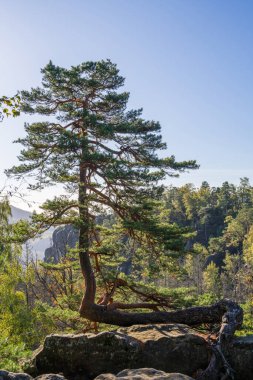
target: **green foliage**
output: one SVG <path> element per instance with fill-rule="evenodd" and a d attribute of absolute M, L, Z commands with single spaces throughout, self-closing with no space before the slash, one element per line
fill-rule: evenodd
<path fill-rule="evenodd" d="M 21 99 L 19 95 L 16 95 L 12 97 L 2 96 L 0 99 L 0 120 L 1 122 L 4 117 L 5 116 L 11 116 L 16 117 L 20 115 L 20 113 Z"/>
<path fill-rule="evenodd" d="M 0 367 L 6 370 L 14 372 L 21 372 L 22 370 L 22 362 L 26 359 L 31 355 L 31 351 L 27 349 L 25 343 L 13 341 L 13 343 L 10 339 L 1 337 L 0 340 Z"/>
<path fill-rule="evenodd" d="M 244 241 L 243 242 L 243 250 L 244 258 L 245 262 L 248 266 L 253 267 L 253 225 L 252 225 L 249 230 L 249 231 L 245 237 Z"/>
<path fill-rule="evenodd" d="M 220 298 L 221 294 L 221 286 L 220 281 L 219 270 L 216 265 L 212 262 L 211 262 L 204 271 L 203 274 L 203 278 L 204 288 L 207 293 L 213 294 L 217 301 Z"/>
<path fill-rule="evenodd" d="M 238 331 L 236 333 L 237 336 L 252 335 L 253 327 L 253 304 L 252 299 L 241 305 L 243 309 L 244 313 L 243 323 L 242 328 Z"/>
<path fill-rule="evenodd" d="M 83 330 L 78 314 L 78 308 L 81 301 L 82 278 L 77 258 L 78 253 L 86 282 L 95 276 L 97 283 L 96 301 L 107 304 L 117 298 L 117 302 L 152 303 L 159 308 L 169 309 L 194 305 L 207 305 L 229 295 L 245 304 L 247 312 L 246 325 L 251 326 L 248 304 L 252 290 L 253 261 L 252 256 L 253 192 L 248 180 L 243 178 L 238 188 L 226 182 L 220 187 L 213 188 L 205 181 L 198 189 L 189 184 L 179 188 L 171 187 L 167 189 L 158 184 L 168 176 L 175 176 L 186 169 L 198 168 L 195 161 L 176 162 L 174 156 L 161 158 L 159 152 L 167 146 L 162 140 L 160 123 L 153 121 L 147 121 L 142 118 L 142 110 L 127 110 L 129 94 L 118 90 L 124 85 L 124 78 L 120 76 L 116 65 L 108 61 L 86 62 L 68 69 L 55 66 L 51 61 L 42 71 L 42 87 L 22 92 L 22 111 L 42 117 L 38 122 L 25 125 L 26 136 L 18 141 L 24 146 L 19 158 L 20 165 L 13 167 L 8 173 L 16 177 L 33 176 L 29 189 L 40 189 L 57 184 L 64 185 L 64 194 L 45 202 L 39 214 L 34 213 L 32 225 L 23 221 L 13 226 L 8 225 L 8 203 L 0 205 L 0 226 L 2 239 L 0 247 L 0 259 L 3 264 L 0 270 L 1 319 L 0 330 L 7 343 L 6 351 L 15 344 L 22 346 L 21 353 L 36 347 L 46 334 L 58 331 L 74 332 Z M 20 265 L 18 244 L 51 226 L 58 226 L 70 224 L 79 231 L 79 242 L 58 264 L 26 262 L 26 266 Z M 219 252 L 225 257 L 223 268 L 216 266 L 213 260 L 207 267 L 207 257 Z"/>
<path fill-rule="evenodd" d="M 1 338 L 0 343 L 0 367 L 15 371 L 20 370 L 19 359 L 26 357 L 29 353 L 29 350 L 26 346 L 26 342 L 30 340 L 30 314 L 26 306 L 25 297 L 24 292 L 20 289 L 22 269 L 18 259 L 21 250 L 17 244 L 11 244 L 9 238 L 11 231 L 11 227 L 8 222 L 11 211 L 8 201 L 5 198 L 0 204 L 0 292 L 0 334 Z"/>
<path fill-rule="evenodd" d="M 107 299 L 114 286 L 121 271 L 120 267 L 125 257 L 132 260 L 131 280 L 135 277 L 136 281 L 158 276 L 159 270 L 171 267 L 176 252 L 182 251 L 186 239 L 190 237 L 188 229 L 169 222 L 167 218 L 161 218 L 164 188 L 160 181 L 169 176 L 175 176 L 187 169 L 194 169 L 198 167 L 194 160 L 177 162 L 174 156 L 164 157 L 158 154 L 167 146 L 162 140 L 160 123 L 155 121 L 147 121 L 142 118 L 142 110 L 126 110 L 130 93 L 118 91 L 124 84 L 124 78 L 120 76 L 118 67 L 109 60 L 96 62 L 85 62 L 67 69 L 54 65 L 51 61 L 42 70 L 42 87 L 21 92 L 22 102 L 22 111 L 42 117 L 45 120 L 25 125 L 26 136 L 16 141 L 24 146 L 19 157 L 20 164 L 7 172 L 18 178 L 32 175 L 34 179 L 29 186 L 30 189 L 40 189 L 57 184 L 62 184 L 65 190 L 64 194 L 42 204 L 43 213 L 34 214 L 32 230 L 40 232 L 49 227 L 70 224 L 79 231 L 79 243 L 74 252 L 79 254 L 82 271 L 86 285 L 85 298 L 95 302 L 95 284 L 89 288 L 89 284 L 94 281 L 93 271 L 96 272 L 99 286 L 103 286 Z M 117 221 L 110 232 L 97 224 L 97 216 L 104 212 L 113 213 Z M 21 225 L 22 235 L 26 235 L 26 225 Z M 141 268 L 143 262 L 147 263 L 141 273 L 135 275 Z M 127 240 L 127 249 L 123 248 L 122 239 Z M 71 301 L 69 294 L 64 295 Z M 58 297 L 56 303 L 60 306 Z"/>
<path fill-rule="evenodd" d="M 168 176 L 189 169 L 197 168 L 195 161 L 176 162 L 174 156 L 163 158 L 158 157 L 157 152 L 167 146 L 162 140 L 160 123 L 152 121 L 146 121 L 141 118 L 142 110 L 126 111 L 129 94 L 125 92 L 119 93 L 118 89 L 124 84 L 124 78 L 120 76 L 116 65 L 107 60 L 98 62 L 85 62 L 68 70 L 54 65 L 51 61 L 43 70 L 42 87 L 22 92 L 22 111 L 29 113 L 50 116 L 49 121 L 26 124 L 27 137 L 18 140 L 24 147 L 19 158 L 22 164 L 9 171 L 18 177 L 32 173 L 37 180 L 29 187 L 33 189 L 40 188 L 62 182 L 68 192 L 78 194 L 78 201 L 68 196 L 62 196 L 46 202 L 43 208 L 44 214 L 33 218 L 38 223 L 44 222 L 45 225 L 72 224 L 80 228 L 84 225 L 84 209 L 90 210 L 88 226 L 92 231 L 93 226 L 91 220 L 99 213 L 103 211 L 103 205 L 112 209 L 123 221 L 123 227 L 132 233 L 136 231 L 147 235 L 159 244 L 163 243 L 168 250 L 182 245 L 181 237 L 182 231 L 178 227 L 158 222 L 154 211 L 163 191 L 163 186 L 158 186 L 157 182 Z M 82 183 L 80 177 L 82 171 Z"/>
<path fill-rule="evenodd" d="M 195 301 L 194 305 L 199 306 L 207 306 L 212 304 L 216 302 L 217 302 L 217 297 L 215 293 L 211 292 L 212 293 L 204 293 L 198 296 L 197 300 Z"/>

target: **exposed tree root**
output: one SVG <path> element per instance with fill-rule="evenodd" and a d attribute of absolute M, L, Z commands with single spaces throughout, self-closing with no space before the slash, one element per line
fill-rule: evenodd
<path fill-rule="evenodd" d="M 156 310 L 158 302 L 153 299 L 149 304 L 150 299 L 146 300 L 141 304 L 134 304 L 126 306 L 121 303 L 112 302 L 112 296 L 118 286 L 124 286 L 126 285 L 118 282 L 114 284 L 110 292 L 103 297 L 99 304 L 95 304 L 96 286 L 95 278 L 90 261 L 88 250 L 85 252 L 80 252 L 80 262 L 83 275 L 85 282 L 85 291 L 80 310 L 80 315 L 90 321 L 126 327 L 139 324 L 170 323 L 179 323 L 194 326 L 204 324 L 221 324 L 221 326 L 216 343 L 211 346 L 213 353 L 208 367 L 198 376 L 198 380 L 234 380 L 234 373 L 226 358 L 226 353 L 235 332 L 241 326 L 243 319 L 243 312 L 240 306 L 231 300 L 222 300 L 211 306 L 205 306 L 193 307 L 181 310 L 169 311 L 164 311 Z M 154 308 L 152 312 L 133 312 L 121 311 L 124 309 L 140 307 L 147 308 Z"/>
<path fill-rule="evenodd" d="M 222 300 L 213 305 L 209 306 L 192 307 L 186 309 L 173 311 L 169 312 L 165 311 L 159 311 L 144 313 L 132 312 L 130 313 L 117 310 L 116 305 L 114 309 L 113 304 L 107 305 L 87 304 L 80 309 L 80 315 L 90 320 L 90 321 L 110 324 L 114 325 L 127 327 L 136 324 L 163 323 L 180 323 L 192 326 L 207 323 L 220 323 L 223 317 L 232 319 L 232 310 L 240 310 L 239 316 L 242 318 L 242 310 L 237 304 L 229 300 Z M 222 336 L 231 335 L 229 329 L 234 332 L 237 327 L 233 330 L 232 325 L 231 328 L 229 322 L 227 327 L 224 321 L 222 321 Z M 137 305 L 134 304 L 132 308 Z"/>
<path fill-rule="evenodd" d="M 235 372 L 230 365 L 225 356 L 227 352 L 233 338 L 235 332 L 241 325 L 243 321 L 243 312 L 240 306 L 233 302 L 234 301 L 225 300 L 221 302 L 226 302 L 227 306 L 227 310 L 222 318 L 222 322 L 221 326 L 216 343 L 212 344 L 211 348 L 213 352 L 210 362 L 208 366 L 197 378 L 197 380 L 233 380 Z"/>

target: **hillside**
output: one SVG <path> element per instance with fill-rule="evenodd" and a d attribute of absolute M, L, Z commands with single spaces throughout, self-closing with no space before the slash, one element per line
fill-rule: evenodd
<path fill-rule="evenodd" d="M 41 236 L 35 239 L 32 239 L 28 242 L 32 253 L 40 259 L 44 259 L 44 253 L 47 248 L 51 246 L 51 240 L 54 228 L 52 228 L 47 231 Z M 27 220 L 31 217 L 32 213 L 28 211 L 18 208 L 14 206 L 11 206 L 11 214 L 12 212 L 11 222 L 14 223 L 22 219 Z"/>

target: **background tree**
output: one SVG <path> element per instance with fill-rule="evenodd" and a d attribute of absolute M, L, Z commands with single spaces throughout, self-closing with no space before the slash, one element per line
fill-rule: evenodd
<path fill-rule="evenodd" d="M 211 262 L 204 271 L 203 274 L 203 280 L 204 288 L 207 293 L 209 293 L 214 296 L 215 301 L 216 300 L 220 299 L 221 291 L 221 285 L 219 273 L 219 268 L 212 262 Z"/>
<path fill-rule="evenodd" d="M 0 243 L 0 264 L 3 264 L 4 259 L 5 260 L 6 256 L 10 257 L 11 253 L 11 249 L 10 244 L 7 244 L 7 237 L 10 231 L 9 220 L 11 214 L 11 210 L 10 205 L 7 199 L 7 198 L 4 197 L 0 202 L 0 234 L 1 238 Z"/>

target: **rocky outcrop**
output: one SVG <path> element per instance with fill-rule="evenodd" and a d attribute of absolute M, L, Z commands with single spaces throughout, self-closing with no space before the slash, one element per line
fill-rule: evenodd
<path fill-rule="evenodd" d="M 141 369 L 125 370 L 121 372 L 114 376 L 113 374 L 103 374 L 97 377 L 95 380 L 193 380 L 193 378 L 189 377 L 189 376 L 178 373 L 168 373 L 150 368 L 143 368 Z"/>
<path fill-rule="evenodd" d="M 219 253 L 214 253 L 208 256 L 204 264 L 204 269 L 205 269 L 212 263 L 214 263 L 219 270 L 220 274 L 222 272 L 225 265 L 224 261 L 226 256 L 227 255 L 223 252 L 217 252 Z"/>
<path fill-rule="evenodd" d="M 48 336 L 45 340 L 44 346 L 36 352 L 30 364 L 26 369 L 31 375 L 37 375 L 50 372 L 55 373 L 60 372 L 67 376 L 73 374 L 82 374 L 87 376 L 93 378 L 103 373 L 110 373 L 115 374 L 127 368 L 132 369 L 150 367 L 167 372 L 181 372 L 184 374 L 192 375 L 196 370 L 207 367 L 209 356 L 208 348 L 205 339 L 195 333 L 197 332 L 185 325 L 171 324 L 164 325 L 154 325 L 134 326 L 116 331 L 112 332 L 103 332 L 98 334 L 64 335 L 54 335 Z"/>
<path fill-rule="evenodd" d="M 142 368 L 140 369 L 128 369 L 122 371 L 116 375 L 110 374 L 102 374 L 98 376 L 95 380 L 155 380 L 195 380 L 187 375 L 185 375 L 178 373 L 167 373 L 151 368 Z M 0 370 L 0 380 L 33 380 L 33 378 L 27 374 L 23 373 L 14 373 L 3 370 Z M 44 375 L 37 376 L 34 380 L 69 380 L 63 376 L 59 374 L 42 374 Z M 72 380 L 88 380 L 88 378 L 74 374 L 69 378 Z"/>
<path fill-rule="evenodd" d="M 52 242 L 51 247 L 46 248 L 44 252 L 44 262 L 49 263 L 58 264 L 62 257 L 63 257 L 67 254 L 69 249 L 75 248 L 78 241 L 79 234 L 78 230 L 71 225 L 66 225 L 63 227 L 59 227 L 54 230 L 52 234 Z M 131 271 L 132 262 L 132 258 L 127 255 L 123 250 L 121 254 L 124 258 L 119 265 L 118 270 L 123 273 L 129 275 Z M 101 215 L 96 217 L 96 221 L 98 224 L 102 224 L 105 218 Z M 122 239 L 122 244 L 126 243 L 128 237 L 124 236 Z"/>
<path fill-rule="evenodd" d="M 253 334 L 248 336 L 238 337 L 234 339 L 233 344 L 227 354 L 227 358 L 232 368 L 235 370 L 236 374 L 235 379 L 238 380 L 248 380 L 253 379 Z"/>
<path fill-rule="evenodd" d="M 76 244 L 78 241 L 78 230 L 74 229 L 72 225 L 66 225 L 66 226 L 55 229 L 52 236 L 52 246 L 46 249 L 45 252 L 45 256 L 44 261 L 48 263 L 58 263 L 62 257 L 66 255 L 69 248 L 74 248 Z"/>
<path fill-rule="evenodd" d="M 65 377 L 59 374 L 44 374 L 42 375 L 41 375 L 35 378 L 35 380 L 68 380 Z M 84 378 L 83 380 L 85 380 Z"/>
<path fill-rule="evenodd" d="M 25 373 L 17 373 L 9 372 L 4 370 L 0 370 L 0 380 L 32 380 L 32 377 L 29 375 Z"/>
<path fill-rule="evenodd" d="M 141 343 L 143 349 L 139 361 L 139 367 L 145 367 L 149 366 L 167 372 L 181 372 L 185 374 L 191 374 L 200 368 L 205 368 L 208 361 L 208 350 L 206 342 L 203 337 L 197 335 L 196 331 L 185 325 L 175 324 L 160 324 L 156 325 L 142 325 L 132 326 L 128 328 L 122 328 L 117 330 L 127 336 L 135 339 Z"/>
<path fill-rule="evenodd" d="M 195 330 L 185 325 L 175 324 L 160 324 L 156 325 L 139 325 L 114 331 L 95 334 L 65 335 L 51 335 L 46 338 L 43 346 L 35 352 L 31 362 L 27 363 L 24 370 L 33 376 L 49 373 L 60 373 L 69 378 L 83 378 L 92 379 L 100 375 L 99 380 L 106 379 L 130 379 L 130 374 L 134 375 L 133 379 L 145 378 L 138 375 L 138 371 L 128 373 L 124 370 L 149 368 L 146 373 L 146 378 L 160 379 L 185 379 L 178 377 L 156 377 L 151 377 L 157 375 L 152 368 L 158 371 L 163 371 L 169 376 L 168 373 L 180 373 L 194 377 L 197 371 L 206 368 L 210 359 L 210 352 L 205 339 Z M 234 339 L 226 355 L 230 364 L 235 371 L 235 380 L 253 379 L 253 335 L 245 337 L 238 337 Z M 20 377 L 15 380 L 30 380 L 30 378 Z M 14 380 L 12 377 L 5 377 L 0 380 Z M 43 378 L 43 380 L 57 380 L 59 379 Z"/>

